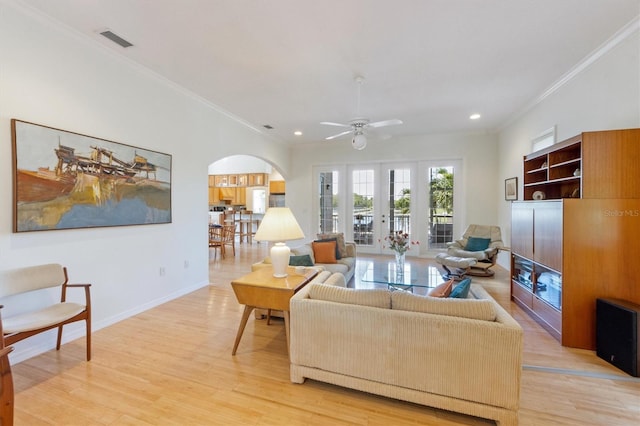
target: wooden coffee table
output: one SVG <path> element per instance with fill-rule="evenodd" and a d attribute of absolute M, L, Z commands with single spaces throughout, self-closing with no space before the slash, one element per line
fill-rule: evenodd
<path fill-rule="evenodd" d="M 234 356 L 252 309 L 259 308 L 283 311 L 284 316 L 287 350 L 289 350 L 289 302 L 291 297 L 313 279 L 319 271 L 314 268 L 306 268 L 304 275 L 297 274 L 292 266 L 287 268 L 288 276 L 284 278 L 274 278 L 272 267 L 264 267 L 234 280 L 231 283 L 238 302 L 245 305 L 232 352 Z"/>

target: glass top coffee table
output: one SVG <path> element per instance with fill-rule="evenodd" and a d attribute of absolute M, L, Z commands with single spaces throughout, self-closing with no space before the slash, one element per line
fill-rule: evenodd
<path fill-rule="evenodd" d="M 403 290 L 423 294 L 427 293 L 429 289 L 437 286 L 445 281 L 437 267 L 428 265 L 413 265 L 405 261 L 404 271 L 398 271 L 396 267 L 395 261 L 391 260 L 387 262 L 383 261 L 369 261 L 362 277 L 362 281 L 380 284 L 386 284 L 390 290 Z"/>

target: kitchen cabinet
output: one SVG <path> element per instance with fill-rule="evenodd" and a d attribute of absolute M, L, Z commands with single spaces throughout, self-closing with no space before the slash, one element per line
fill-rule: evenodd
<path fill-rule="evenodd" d="M 284 194 L 285 192 L 285 181 L 270 181 L 269 184 L 269 190 L 271 194 Z"/>
<path fill-rule="evenodd" d="M 222 187 L 217 189 L 219 193 L 219 201 L 225 202 L 226 204 L 235 205 L 246 205 L 246 187 Z"/>
<path fill-rule="evenodd" d="M 247 173 L 245 174 L 235 174 L 213 175 L 209 175 L 209 186 L 222 187 L 237 187 L 260 186 L 265 186 L 269 176 L 265 173 Z"/>

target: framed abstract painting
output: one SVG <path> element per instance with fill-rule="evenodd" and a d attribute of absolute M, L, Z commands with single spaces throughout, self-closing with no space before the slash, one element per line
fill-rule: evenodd
<path fill-rule="evenodd" d="M 14 232 L 18 232 L 171 223 L 171 155 L 81 134 L 18 120 L 12 118 L 11 123 L 13 148 Z"/>

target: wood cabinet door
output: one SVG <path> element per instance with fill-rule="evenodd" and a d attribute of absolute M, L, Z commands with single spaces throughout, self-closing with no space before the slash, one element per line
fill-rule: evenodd
<path fill-rule="evenodd" d="M 534 239 L 533 234 L 534 228 L 533 211 L 533 205 L 530 203 L 512 203 L 511 222 L 512 222 L 511 231 L 511 249 L 513 253 L 527 258 L 533 260 L 533 243 Z"/>
<path fill-rule="evenodd" d="M 241 205 L 245 205 L 246 203 L 246 188 L 244 187 L 240 187 L 236 188 L 236 194 L 234 202 L 234 204 Z"/>
<path fill-rule="evenodd" d="M 270 181 L 269 185 L 270 187 L 270 193 L 279 194 L 285 193 L 285 181 Z"/>
<path fill-rule="evenodd" d="M 562 209 L 563 205 L 561 201 L 535 202 L 534 215 L 534 261 L 539 263 L 561 273 L 562 271 L 562 253 L 563 231 L 563 216 Z"/>
<path fill-rule="evenodd" d="M 235 200 L 236 196 L 236 188 L 222 187 L 220 188 L 219 189 L 219 196 L 221 200 L 233 202 Z"/>
<path fill-rule="evenodd" d="M 219 189 L 216 187 L 209 187 L 209 204 L 218 204 L 220 200 L 219 195 Z"/>

